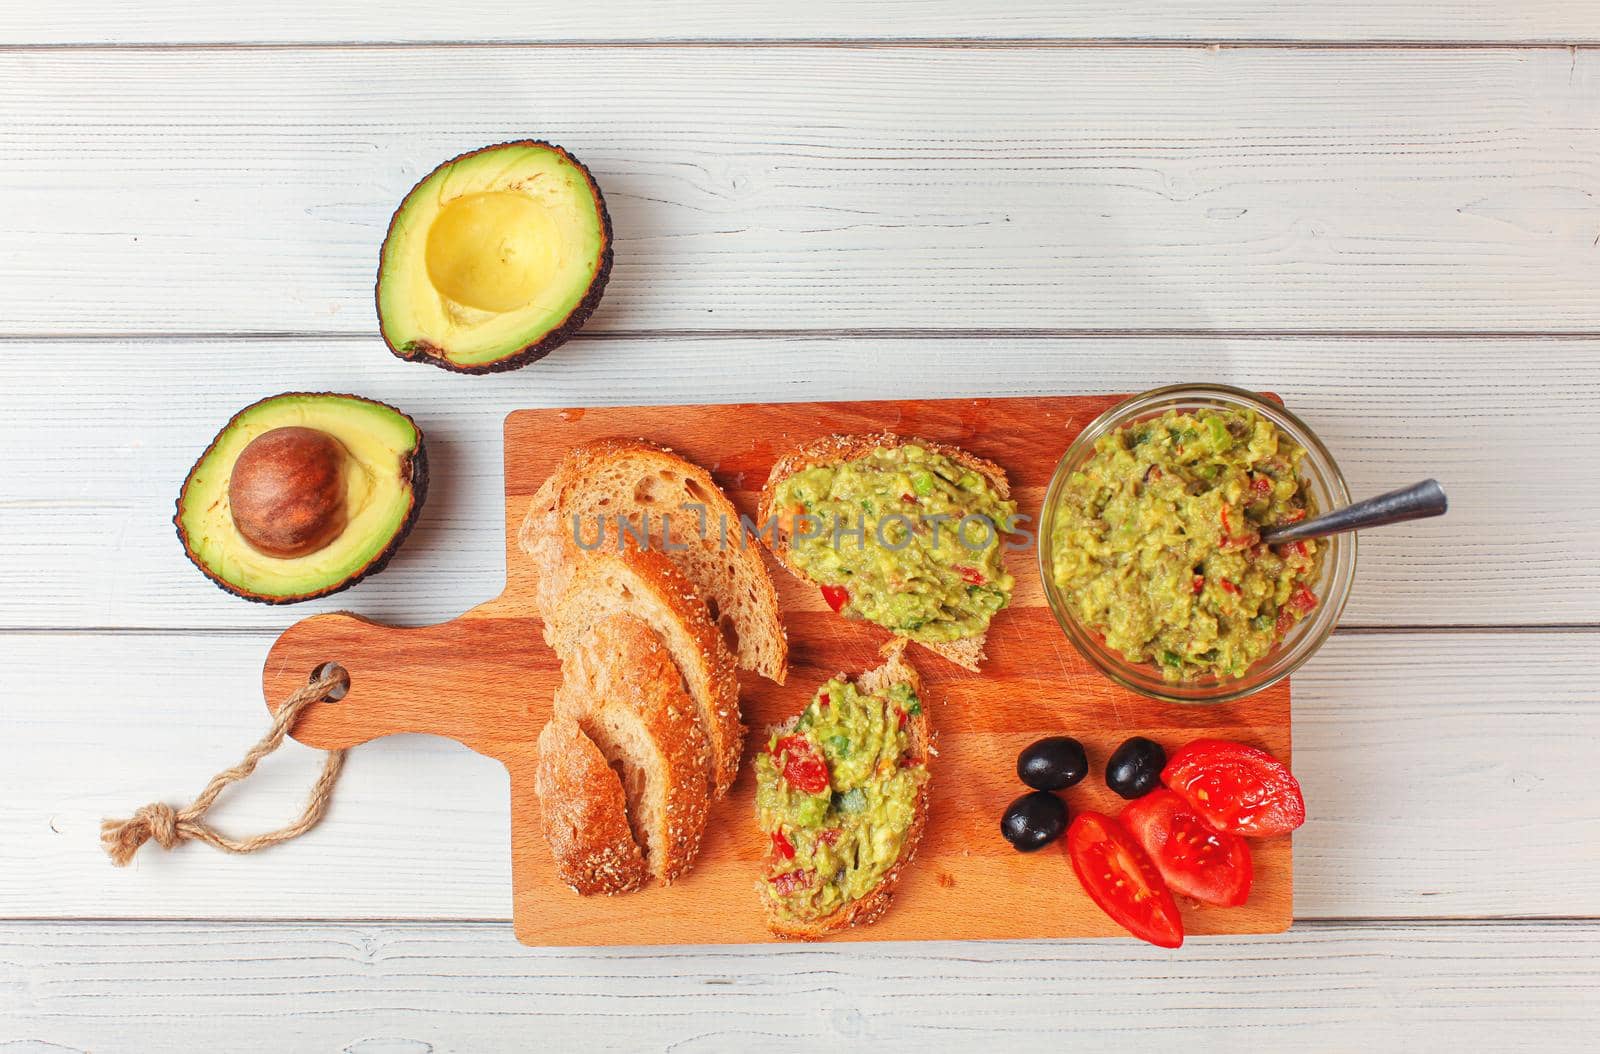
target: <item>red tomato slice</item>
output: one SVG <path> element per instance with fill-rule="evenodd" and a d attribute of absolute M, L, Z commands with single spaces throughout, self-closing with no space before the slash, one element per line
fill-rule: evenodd
<path fill-rule="evenodd" d="M 800 889 L 807 888 L 811 885 L 811 877 L 809 873 L 803 870 L 799 869 L 772 877 L 770 881 L 779 896 L 788 896 Z"/>
<path fill-rule="evenodd" d="M 1086 893 L 1110 918 L 1136 937 L 1161 947 L 1176 948 L 1183 944 L 1183 923 L 1174 899 L 1151 858 L 1116 820 L 1099 813 L 1082 812 L 1072 821 L 1067 834 L 1067 847 L 1073 869 Z"/>
<path fill-rule="evenodd" d="M 1267 837 L 1289 833 L 1305 822 L 1305 806 L 1299 783 L 1284 764 L 1270 754 L 1242 743 L 1204 738 L 1188 744 L 1170 759 L 1162 774 L 1163 782 L 1192 808 L 1199 817 L 1217 831 L 1253 837 Z"/>
<path fill-rule="evenodd" d="M 833 611 L 838 612 L 849 602 L 849 595 L 846 587 L 830 585 L 823 585 L 820 590 L 825 601 Z"/>
<path fill-rule="evenodd" d="M 1280 609 L 1275 622 L 1275 632 L 1279 638 L 1285 636 L 1296 624 L 1297 618 L 1286 605 Z"/>
<path fill-rule="evenodd" d="M 1237 835 L 1214 831 L 1171 790 L 1159 789 L 1125 806 L 1119 817 L 1124 826 L 1138 840 L 1174 892 L 1214 906 L 1233 907 L 1246 903 L 1253 879 L 1253 863 L 1247 843 Z"/>
<path fill-rule="evenodd" d="M 806 737 L 800 734 L 792 734 L 779 739 L 771 751 L 779 761 L 784 779 L 798 789 L 808 794 L 820 794 L 829 788 L 830 778 L 826 761 Z"/>

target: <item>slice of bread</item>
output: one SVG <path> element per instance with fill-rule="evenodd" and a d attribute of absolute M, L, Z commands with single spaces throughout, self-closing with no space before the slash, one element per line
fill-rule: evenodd
<path fill-rule="evenodd" d="M 656 880 L 667 885 L 690 869 L 699 850 L 709 804 L 708 787 L 709 752 L 706 739 L 674 663 L 656 635 L 646 625 L 624 614 L 604 616 L 573 638 L 563 660 L 564 680 L 555 697 L 556 721 L 568 720 L 577 724 L 619 776 L 633 842 L 642 852 L 645 866 Z M 551 785 L 556 797 L 586 794 L 586 788 Z M 610 836 L 626 854 L 616 832 Z"/>
<path fill-rule="evenodd" d="M 616 550 L 625 542 L 663 551 L 695 584 L 739 665 L 781 684 L 787 675 L 787 640 L 778 609 L 777 594 L 757 546 L 746 541 L 737 510 L 704 469 L 655 444 L 636 439 L 606 438 L 575 448 L 535 495 L 518 537 L 520 545 L 533 559 L 539 578 L 535 593 L 535 605 L 546 618 L 564 591 L 577 561 L 573 552 L 587 546 Z M 617 518 L 632 526 L 632 533 L 624 535 Z"/>
<path fill-rule="evenodd" d="M 570 578 L 569 554 L 575 546 L 562 531 L 556 506 L 556 498 L 560 468 L 541 484 L 531 500 L 518 534 L 518 545 L 528 557 L 535 576 L 533 607 L 547 625 Z"/>
<path fill-rule="evenodd" d="M 787 522 L 773 506 L 778 483 L 797 472 L 811 467 L 840 464 L 869 456 L 873 451 L 913 444 L 939 454 L 962 466 L 985 476 L 1002 499 L 1009 498 L 1009 484 L 1004 470 L 992 462 L 946 444 L 884 432 L 875 434 L 839 435 L 826 436 L 803 444 L 781 457 L 774 465 L 762 490 L 758 521 L 763 527 L 777 515 L 780 526 Z M 977 672 L 984 657 L 985 632 L 970 637 L 942 642 L 913 641 L 965 669 Z M 800 580 L 811 581 L 792 559 L 786 531 L 774 530 L 763 534 L 779 560 Z"/>
<path fill-rule="evenodd" d="M 930 797 L 930 779 L 923 779 L 916 797 L 914 815 L 896 860 L 866 895 L 846 902 L 826 917 L 811 919 L 784 918 L 774 911 L 766 881 L 760 883 L 769 931 L 783 939 L 813 941 L 853 926 L 868 925 L 878 920 L 889 908 L 896 888 L 906 868 L 913 860 L 926 826 Z M 921 682 L 916 670 L 904 657 L 906 641 L 894 638 L 881 649 L 885 660 L 883 665 L 856 678 L 857 688 L 865 694 L 885 693 L 896 684 L 909 684 L 921 699 Z M 927 703 L 924 698 L 920 713 L 909 717 L 907 725 L 908 741 L 907 762 L 926 767 L 934 753 L 933 734 L 928 716 Z M 797 716 L 773 731 L 781 735 L 792 731 L 798 720 Z"/>
<path fill-rule="evenodd" d="M 596 745 L 571 718 L 557 717 L 547 724 L 539 736 L 536 784 L 546 834 L 560 879 L 581 895 L 625 893 L 641 888 L 649 882 L 650 872 L 628 820 L 626 799 L 620 779 Z"/>
<path fill-rule="evenodd" d="M 578 646 L 609 615 L 629 615 L 652 630 L 678 670 L 710 750 L 709 784 L 713 797 L 723 797 L 737 775 L 744 730 L 739 716 L 737 676 L 733 660 L 711 622 L 706 606 L 683 572 L 659 551 L 630 550 L 623 552 L 593 552 L 578 561 L 567 588 L 546 622 L 546 638 L 565 663 Z"/>

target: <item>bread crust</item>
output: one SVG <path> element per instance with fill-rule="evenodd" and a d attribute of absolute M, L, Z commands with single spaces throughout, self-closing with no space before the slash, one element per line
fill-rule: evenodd
<path fill-rule="evenodd" d="M 822 919 L 805 922 L 780 918 L 773 912 L 764 881 L 759 884 L 767 914 L 768 929 L 775 936 L 783 940 L 816 941 L 850 927 L 869 925 L 879 920 L 891 905 L 896 888 L 906 869 L 913 861 L 926 827 L 931 799 L 931 758 L 935 753 L 935 736 L 928 718 L 927 700 L 923 699 L 922 712 L 910 718 L 908 725 L 908 756 L 929 768 L 930 779 L 924 781 L 918 791 L 914 814 L 898 858 L 868 894 L 843 906 L 840 910 Z M 907 641 L 895 637 L 880 649 L 885 661 L 883 665 L 858 677 L 855 681 L 861 690 L 871 693 L 886 689 L 896 683 L 910 683 L 920 699 L 923 692 L 917 670 L 903 657 Z M 786 731 L 799 719 L 797 715 L 775 731 Z"/>
<path fill-rule="evenodd" d="M 560 879 L 580 895 L 613 895 L 643 888 L 651 876 L 627 819 L 625 795 L 619 780 L 599 749 L 573 719 L 559 715 L 547 724 L 539 736 L 536 787 L 546 834 Z"/>
<path fill-rule="evenodd" d="M 546 620 L 570 579 L 574 567 L 585 555 L 565 528 L 568 508 L 589 503 L 591 489 L 606 471 L 627 462 L 690 479 L 705 513 L 706 532 L 686 532 L 673 543 L 703 550 L 724 532 L 712 533 L 711 522 L 725 524 L 727 539 L 738 540 L 739 512 L 706 470 L 663 446 L 639 438 L 604 437 L 574 448 L 534 495 L 519 532 L 519 545 L 532 559 L 536 573 L 535 606 Z M 718 602 L 719 621 L 733 623 L 731 647 L 739 663 L 782 685 L 787 675 L 787 641 L 774 585 L 757 548 L 731 543 L 715 551 L 732 553 L 731 574 L 710 576 L 702 575 L 694 581 L 705 600 Z M 693 578 L 697 567 L 685 556 L 673 560 Z M 623 508 L 627 499 L 617 498 L 616 505 Z"/>
<path fill-rule="evenodd" d="M 810 467 L 839 464 L 866 457 L 876 450 L 909 445 L 921 446 L 987 478 L 1003 500 L 1010 497 L 1009 483 L 1003 469 L 995 463 L 954 446 L 916 437 L 904 437 L 885 431 L 880 433 L 824 436 L 804 443 L 777 459 L 760 495 L 759 522 L 763 527 L 773 521 L 775 492 L 780 482 L 797 472 Z M 977 673 L 985 656 L 986 632 L 971 637 L 945 642 L 910 641 L 961 667 Z M 813 582 L 793 560 L 787 534 L 775 529 L 762 532 L 763 539 L 783 566 L 800 581 Z M 1000 558 L 1005 561 L 1003 546 Z"/>
<path fill-rule="evenodd" d="M 549 626 L 555 607 L 570 577 L 570 571 L 566 566 L 568 548 L 558 527 L 556 501 L 558 471 L 544 481 L 531 500 L 518 534 L 518 545 L 528 557 L 535 576 L 533 603 L 536 611 L 546 625 L 545 638 L 550 641 Z"/>
<path fill-rule="evenodd" d="M 737 676 L 733 660 L 720 634 L 714 628 L 703 600 L 681 570 L 660 552 L 631 550 L 585 553 L 546 626 L 546 637 L 565 663 L 579 636 L 608 615 L 630 615 L 654 629 L 688 691 L 710 750 L 709 783 L 713 797 L 723 798 L 737 775 L 744 733 L 739 713 Z M 643 591 L 667 613 L 667 619 L 689 643 L 688 648 L 673 648 L 667 627 L 654 625 L 632 590 Z"/>
<path fill-rule="evenodd" d="M 644 852 L 646 867 L 664 885 L 689 871 L 698 853 L 709 806 L 708 775 L 710 760 L 707 741 L 672 658 L 654 632 L 631 616 L 615 613 L 597 620 L 575 639 L 563 659 L 564 680 L 555 697 L 555 716 L 575 721 L 605 755 L 606 727 L 618 716 L 631 729 L 642 731 L 652 753 L 643 766 L 624 756 L 607 756 L 607 761 L 622 768 L 624 781 L 637 780 L 642 801 L 628 801 L 627 812 L 634 839 Z M 645 796 L 661 804 L 660 816 L 642 815 Z"/>

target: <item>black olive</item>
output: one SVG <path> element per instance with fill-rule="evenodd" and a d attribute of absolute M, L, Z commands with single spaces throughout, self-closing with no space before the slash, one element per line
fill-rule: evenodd
<path fill-rule="evenodd" d="M 1001 832 L 1014 848 L 1023 852 L 1030 852 L 1041 848 L 1060 837 L 1066 831 L 1068 814 L 1065 804 L 1053 794 L 1042 791 L 1034 791 L 1017 798 L 1006 810 L 1001 821 Z"/>
<path fill-rule="evenodd" d="M 1132 737 L 1125 742 L 1111 755 L 1106 768 L 1106 783 L 1110 789 L 1125 799 L 1137 799 L 1159 786 L 1161 774 L 1167 759 L 1164 749 L 1157 743 L 1145 737 Z"/>
<path fill-rule="evenodd" d="M 1023 750 L 1018 757 L 1017 772 L 1022 782 L 1035 789 L 1045 791 L 1063 790 L 1080 782 L 1088 773 L 1088 762 L 1084 746 L 1074 738 L 1063 736 L 1054 736 L 1039 740 Z"/>

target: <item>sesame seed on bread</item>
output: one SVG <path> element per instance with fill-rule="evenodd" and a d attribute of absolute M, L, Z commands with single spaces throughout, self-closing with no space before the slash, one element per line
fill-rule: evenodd
<path fill-rule="evenodd" d="M 689 870 L 698 852 L 709 805 L 708 787 L 709 749 L 693 704 L 688 698 L 674 663 L 656 634 L 641 622 L 623 613 L 604 616 L 573 636 L 563 657 L 563 682 L 555 697 L 556 719 L 575 722 L 620 776 L 629 826 L 651 875 L 665 885 Z M 587 786 L 554 787 L 557 793 L 585 794 Z"/>
<path fill-rule="evenodd" d="M 627 615 L 651 629 L 678 671 L 710 749 L 709 790 L 715 799 L 724 796 L 737 774 L 744 730 L 740 721 L 737 678 L 733 660 L 711 622 L 704 603 L 683 572 L 661 553 L 648 550 L 630 550 L 622 552 L 594 552 L 585 555 L 577 564 L 566 589 L 546 625 L 546 635 L 555 651 L 564 659 L 609 615 Z"/>

